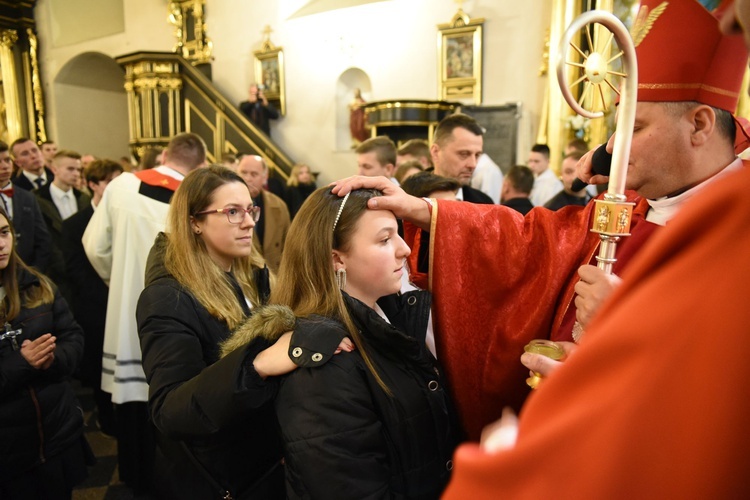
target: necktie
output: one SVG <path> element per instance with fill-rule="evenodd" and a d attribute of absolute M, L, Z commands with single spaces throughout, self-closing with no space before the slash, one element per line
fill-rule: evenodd
<path fill-rule="evenodd" d="M 67 191 L 62 197 L 64 210 L 61 215 L 62 219 L 66 219 L 75 213 L 75 208 L 74 210 L 73 203 L 71 193 Z"/>
<path fill-rule="evenodd" d="M 5 196 L 0 196 L 0 201 L 2 201 L 3 206 L 8 217 L 13 218 L 12 207 L 8 204 L 12 205 L 12 201 L 13 189 L 12 185 L 9 186 L 12 186 L 5 189 L 0 190 L 0 193 Z"/>
<path fill-rule="evenodd" d="M 33 181 L 37 184 L 37 188 L 39 188 L 43 186 L 44 185 L 44 181 L 43 178 L 39 177 Z"/>

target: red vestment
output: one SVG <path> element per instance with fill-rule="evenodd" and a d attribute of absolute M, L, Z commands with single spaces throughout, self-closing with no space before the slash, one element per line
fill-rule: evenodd
<path fill-rule="evenodd" d="M 556 332 L 572 302 L 578 267 L 590 262 L 601 238 L 590 230 L 594 203 L 584 207 L 570 206 L 555 212 L 545 209 L 533 209 L 526 217 L 507 207 L 460 202 L 440 201 L 434 209 L 430 241 L 430 290 L 434 293 L 433 314 L 436 336 L 437 355 L 445 369 L 461 421 L 469 439 L 477 440 L 483 427 L 500 417 L 503 407 L 510 406 L 518 410 L 529 392 L 525 381 L 529 371 L 518 361 L 525 345 L 534 338 L 550 338 L 551 332 Z M 650 224 L 644 218 L 649 205 L 639 198 L 631 230 L 634 234 Z M 417 244 L 425 244 L 421 234 L 406 228 L 406 238 L 414 244 L 409 268 L 416 269 Z"/>
<path fill-rule="evenodd" d="M 465 445 L 457 451 L 453 479 L 445 495 L 448 499 L 517 498 L 746 498 L 750 496 L 750 401 L 744 394 L 743 383 L 750 374 L 750 308 L 747 303 L 750 292 L 750 169 L 746 168 L 717 181 L 698 195 L 632 260 L 621 285 L 589 327 L 580 348 L 529 399 L 521 415 L 518 442 L 514 449 L 494 454 L 483 453 L 474 445 Z"/>

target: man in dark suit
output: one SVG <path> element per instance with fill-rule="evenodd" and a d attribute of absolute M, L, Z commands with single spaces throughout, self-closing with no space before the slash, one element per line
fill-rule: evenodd
<path fill-rule="evenodd" d="M 23 189 L 15 189 L 10 181 L 12 172 L 12 163 L 10 158 L 8 145 L 0 141 L 0 199 L 6 212 L 13 222 L 16 233 L 16 249 L 19 255 L 25 263 L 45 272 L 50 259 L 51 239 L 38 204 L 33 194 Z"/>
<path fill-rule="evenodd" d="M 493 200 L 487 195 L 469 185 L 473 173 L 477 166 L 477 162 L 483 151 L 483 130 L 473 117 L 458 113 L 446 117 L 438 124 L 430 151 L 436 175 L 455 179 L 461 183 L 462 187 L 457 194 L 457 199 L 473 203 L 488 204 L 493 204 Z"/>
<path fill-rule="evenodd" d="M 65 270 L 71 289 L 71 301 L 70 305 L 76 320 L 84 330 L 85 340 L 85 348 L 80 370 L 80 377 L 82 382 L 93 389 L 95 402 L 98 410 L 98 423 L 103 433 L 114 436 L 115 430 L 112 402 L 110 394 L 101 390 L 102 355 L 108 293 L 108 287 L 91 265 L 86 255 L 81 241 L 85 230 L 109 182 L 124 171 L 119 163 L 109 160 L 97 160 L 88 165 L 84 172 L 85 182 L 93 195 L 90 203 L 68 218 L 62 221 L 62 250 L 65 262 Z"/>
<path fill-rule="evenodd" d="M 91 198 L 74 187 L 79 181 L 81 173 L 81 162 L 79 153 L 66 150 L 58 151 L 53 160 L 53 168 L 55 175 L 52 182 L 39 188 L 34 192 L 52 238 L 52 256 L 47 275 L 56 283 L 64 297 L 70 302 L 71 298 L 71 291 L 68 285 L 61 247 L 62 247 L 63 221 L 80 210 L 90 205 Z"/>
<path fill-rule="evenodd" d="M 35 142 L 25 137 L 15 140 L 11 145 L 10 150 L 14 162 L 19 170 L 12 180 L 13 184 L 28 191 L 32 191 L 42 186 L 50 183 L 54 178 L 54 173 L 44 165 L 44 158 L 39 148 Z"/>

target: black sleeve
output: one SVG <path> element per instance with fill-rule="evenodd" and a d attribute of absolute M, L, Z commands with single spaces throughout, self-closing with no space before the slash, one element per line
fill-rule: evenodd
<path fill-rule="evenodd" d="M 22 338 L 34 339 L 44 334 L 49 333 L 56 337 L 53 363 L 45 370 L 33 368 L 23 357 L 20 351 L 11 351 L 9 342 L 1 347 L 6 352 L 0 363 L 0 395 L 11 393 L 20 387 L 36 381 L 51 381 L 56 382 L 74 373 L 78 366 L 82 357 L 84 340 L 82 329 L 74 319 L 66 302 L 62 297 L 57 289 L 54 289 L 54 302 L 48 306 L 42 306 L 38 308 L 40 312 L 33 323 L 44 322 L 44 328 L 51 331 L 30 331 L 31 335 L 26 335 Z M 45 318 L 49 315 L 51 319 L 51 327 Z"/>
<path fill-rule="evenodd" d="M 239 109 L 249 120 L 251 112 L 252 108 L 252 104 L 248 101 L 244 101 L 239 104 Z"/>
<path fill-rule="evenodd" d="M 37 338 L 43 334 L 50 333 L 56 338 L 53 363 L 45 370 L 32 368 L 21 356 L 21 359 L 32 369 L 28 374 L 31 379 L 46 382 L 57 382 L 74 374 L 78 368 L 83 357 L 84 339 L 83 330 L 75 320 L 67 303 L 57 288 L 53 286 L 54 292 L 54 302 L 48 306 L 50 310 L 46 312 L 40 309 L 40 314 L 37 319 L 44 318 L 48 313 L 51 317 L 51 328 L 47 322 L 43 328 L 49 327 L 49 331 L 36 331 L 32 333 L 32 338 Z M 32 317 L 31 322 L 36 323 Z"/>
<path fill-rule="evenodd" d="M 86 269 L 90 265 L 84 251 L 81 239 L 82 234 L 77 231 L 77 228 L 70 224 L 70 218 L 63 222 L 63 229 L 61 243 L 61 248 L 65 265 L 65 272 L 71 288 L 78 290 L 84 289 L 84 287 L 88 286 Z M 77 308 L 77 302 L 72 305 Z"/>
<path fill-rule="evenodd" d="M 266 112 L 266 115 L 268 119 L 278 119 L 280 115 L 278 111 L 273 105 L 269 103 L 265 108 Z"/>
<path fill-rule="evenodd" d="M 168 285 L 157 282 L 147 287 L 140 296 L 136 314 L 141 345 L 143 365 L 149 385 L 149 410 L 154 423 L 160 431 L 172 437 L 209 435 L 255 408 L 263 405 L 274 396 L 277 384 L 274 379 L 262 380 L 252 367 L 252 359 L 268 345 L 262 338 L 237 350 L 208 366 L 204 358 L 198 330 L 202 323 L 196 311 L 201 307 L 193 297 Z"/>
<path fill-rule="evenodd" d="M 343 493 L 348 498 L 366 499 L 385 498 L 389 493 L 390 470 L 387 455 L 387 448 L 380 420 L 375 409 L 365 375 L 360 368 L 347 369 L 343 366 L 355 364 L 337 360 L 320 368 L 299 369 L 291 373 L 282 383 L 276 401 L 276 409 L 285 448 L 285 458 L 289 488 L 303 487 L 305 498 L 340 498 Z M 359 355 L 355 353 L 341 353 L 342 357 Z M 296 491 L 297 495 L 302 496 L 303 491 Z"/>
<path fill-rule="evenodd" d="M 422 230 L 421 235 L 421 242 L 419 246 L 417 264 L 417 271 L 425 274 L 429 272 L 429 253 L 430 243 L 429 241 L 431 236 L 429 232 Z"/>
<path fill-rule="evenodd" d="M 307 318 L 298 318 L 297 324 L 290 340 L 289 354 L 290 358 L 298 367 L 318 367 L 329 361 L 343 338 L 349 335 L 346 329 L 339 323 L 331 319 L 320 316 L 311 316 Z"/>
<path fill-rule="evenodd" d="M 2 340 L 6 345 L 1 346 L 5 353 L 0 360 L 0 397 L 4 397 L 14 392 L 35 378 L 37 370 L 30 365 L 23 357 L 19 351 L 12 351 L 8 340 Z"/>
<path fill-rule="evenodd" d="M 50 377 L 55 380 L 72 375 L 78 367 L 83 355 L 84 339 L 83 330 L 75 320 L 67 303 L 58 290 L 54 289 L 55 296 L 52 310 L 54 325 L 51 332 L 56 338 L 55 359 L 51 366 L 44 373 L 45 377 Z"/>

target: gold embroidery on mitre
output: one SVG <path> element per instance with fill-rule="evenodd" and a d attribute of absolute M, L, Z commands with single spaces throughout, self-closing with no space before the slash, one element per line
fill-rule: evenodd
<path fill-rule="evenodd" d="M 701 83 L 669 84 L 670 83 L 656 84 L 638 83 L 638 89 L 663 90 L 697 89 L 702 89 L 713 93 L 733 98 L 738 98 L 740 93 L 709 85 Z"/>
<path fill-rule="evenodd" d="M 630 32 L 635 47 L 637 48 L 650 31 L 653 25 L 658 18 L 665 10 L 669 3 L 665 1 L 649 12 L 648 7 L 642 5 L 637 15 Z"/>

